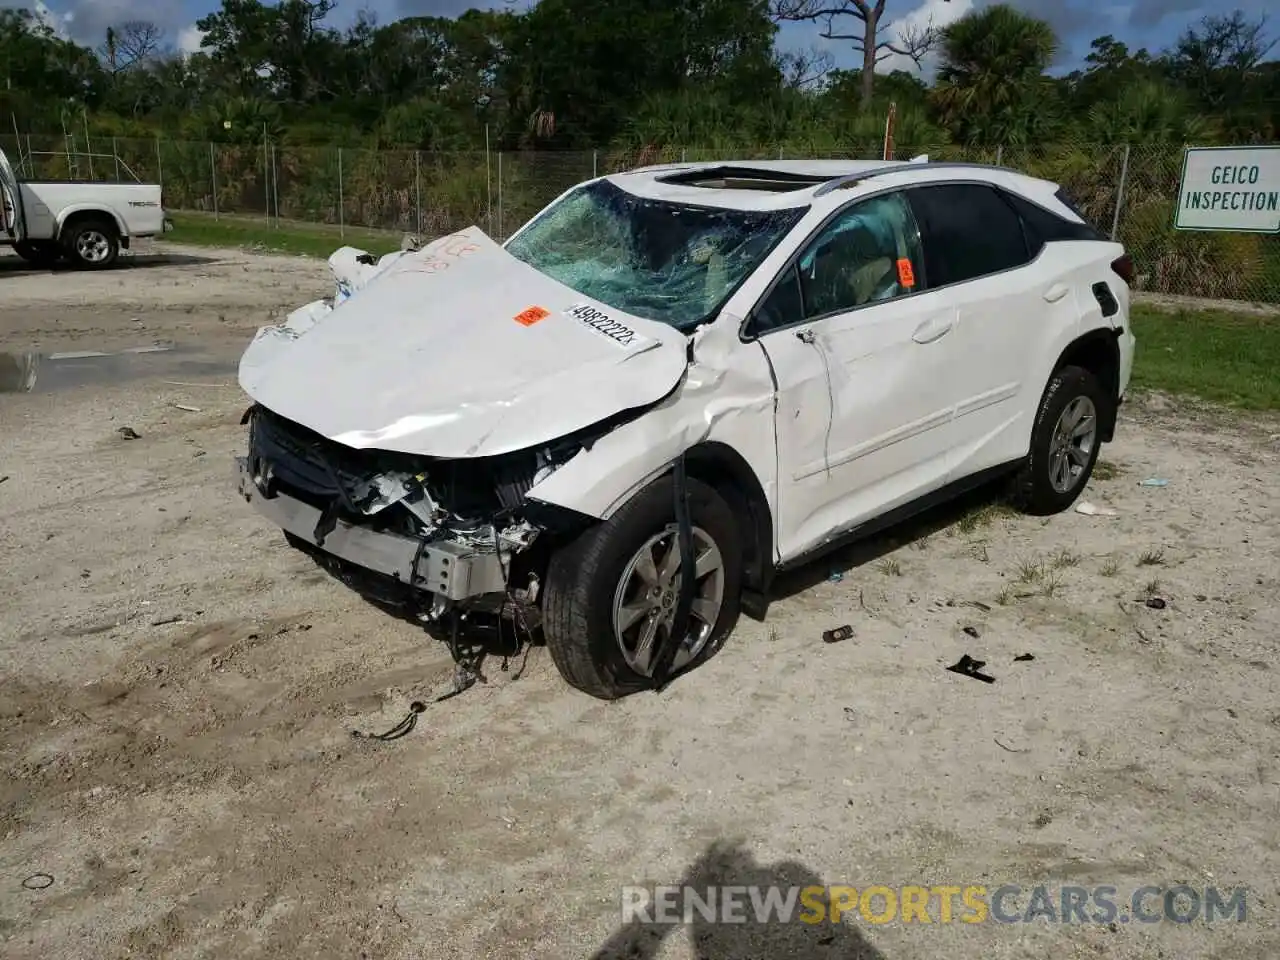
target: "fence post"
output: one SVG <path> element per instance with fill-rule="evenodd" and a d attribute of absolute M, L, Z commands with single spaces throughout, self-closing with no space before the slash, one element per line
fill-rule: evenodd
<path fill-rule="evenodd" d="M 210 159 L 212 190 L 212 194 L 213 210 L 216 221 L 219 217 L 218 204 L 215 152 L 216 148 L 214 142 L 210 142 Z"/>
<path fill-rule="evenodd" d="M 339 203 L 338 208 L 340 232 L 340 237 L 345 237 L 344 197 L 343 190 L 343 177 L 342 148 L 338 147 L 337 154 L 338 168 Z"/>
<path fill-rule="evenodd" d="M 497 217 L 498 241 L 504 240 L 503 227 L 503 203 L 502 180 L 502 150 L 497 153 Z"/>
<path fill-rule="evenodd" d="M 1127 179 L 1130 155 L 1130 145 L 1126 143 L 1124 151 L 1121 174 L 1117 192 L 1116 204 L 1113 216 L 1110 238 L 1113 242 L 1117 236 Z"/>
<path fill-rule="evenodd" d="M 681 153 L 681 157 L 680 162 L 682 163 L 686 162 L 686 149 L 682 146 Z"/>
<path fill-rule="evenodd" d="M 157 181 L 163 195 L 163 174 L 160 141 L 158 135 L 155 139 L 155 145 L 156 149 L 158 174 Z"/>
<path fill-rule="evenodd" d="M 270 227 L 270 178 L 269 155 L 266 126 L 264 123 L 263 156 L 263 167 L 264 179 L 263 183 L 264 197 L 264 213 L 265 223 Z"/>
<path fill-rule="evenodd" d="M 1003 149 L 1003 145 L 1001 144 L 997 146 L 995 165 L 998 166 L 1002 165 Z"/>
<path fill-rule="evenodd" d="M 491 160 L 491 156 L 489 136 L 489 127 L 486 123 L 485 128 L 486 191 L 486 203 L 487 231 L 491 238 L 494 234 L 494 217 Z"/>
<path fill-rule="evenodd" d="M 420 241 L 422 233 L 422 212 L 420 190 L 420 151 L 414 150 L 415 168 L 415 235 Z"/>
<path fill-rule="evenodd" d="M 598 175 L 598 151 L 593 150 L 592 157 L 592 179 L 596 178 Z"/>
<path fill-rule="evenodd" d="M 272 190 L 272 198 L 275 210 L 275 221 L 276 227 L 278 230 L 280 217 L 279 206 L 278 179 L 278 168 L 274 143 L 271 143 L 271 150 Z"/>
<path fill-rule="evenodd" d="M 117 183 L 120 182 L 120 165 L 117 144 L 117 138 L 113 136 L 111 141 L 112 145 L 112 152 L 115 169 L 115 179 Z"/>

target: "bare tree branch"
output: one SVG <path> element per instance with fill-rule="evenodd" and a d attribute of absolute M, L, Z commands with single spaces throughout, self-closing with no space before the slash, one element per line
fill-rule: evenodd
<path fill-rule="evenodd" d="M 782 54 L 779 59 L 785 82 L 788 86 L 798 89 L 802 89 L 820 82 L 834 66 L 834 58 L 830 52 L 816 48 L 811 48 L 806 51 Z"/>
<path fill-rule="evenodd" d="M 107 65 L 111 73 L 119 73 L 145 62 L 159 51 L 163 38 L 163 32 L 154 22 L 143 20 L 129 20 L 108 28 L 106 42 L 98 52 Z"/>

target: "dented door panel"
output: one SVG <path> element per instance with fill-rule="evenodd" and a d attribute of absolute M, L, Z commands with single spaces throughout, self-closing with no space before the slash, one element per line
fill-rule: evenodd
<path fill-rule="evenodd" d="M 954 309 L 935 294 L 926 293 L 867 307 L 796 328 L 769 333 L 760 340 L 770 358 L 778 386 L 777 420 L 779 476 L 778 542 L 784 560 L 810 550 L 876 514 L 942 486 L 947 474 L 947 452 L 953 441 L 950 428 L 958 396 L 950 362 L 949 333 L 931 335 L 954 324 Z M 915 337 L 923 326 L 930 334 L 922 344 Z"/>

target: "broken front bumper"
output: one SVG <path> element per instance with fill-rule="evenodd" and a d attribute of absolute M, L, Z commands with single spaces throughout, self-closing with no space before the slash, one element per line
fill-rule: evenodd
<path fill-rule="evenodd" d="M 444 540 L 426 542 L 394 532 L 375 530 L 337 520 L 335 527 L 318 544 L 315 534 L 322 512 L 310 505 L 280 492 L 265 495 L 255 482 L 247 458 L 239 456 L 236 460 L 238 491 L 258 512 L 277 526 L 320 551 L 359 567 L 385 575 L 441 598 L 456 602 L 487 595 L 503 595 L 507 586 L 502 563 L 497 553 L 483 553 L 465 544 Z"/>

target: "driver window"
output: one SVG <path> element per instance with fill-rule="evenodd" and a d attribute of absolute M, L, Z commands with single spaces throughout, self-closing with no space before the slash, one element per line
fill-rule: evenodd
<path fill-rule="evenodd" d="M 906 199 L 900 192 L 875 197 L 856 204 L 837 216 L 811 243 L 797 263 L 805 320 L 845 312 L 869 304 L 917 292 L 923 260 L 918 230 Z"/>

